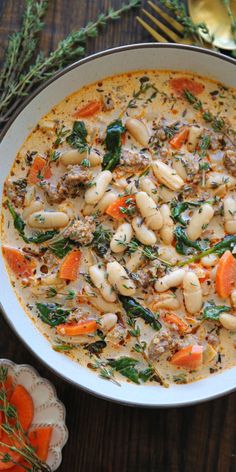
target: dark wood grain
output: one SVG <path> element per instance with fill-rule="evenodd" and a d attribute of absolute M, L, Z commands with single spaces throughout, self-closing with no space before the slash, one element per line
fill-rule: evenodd
<path fill-rule="evenodd" d="M 52 381 L 56 387 L 59 396 L 66 406 L 67 412 L 67 423 L 70 435 L 69 441 L 63 452 L 63 462 L 60 468 L 60 472 L 236 472 L 236 393 L 217 400 L 188 408 L 161 410 L 149 410 L 126 407 L 110 403 L 87 394 L 65 382 L 53 374 L 31 354 L 11 330 L 3 318 L 0 319 L 0 357 L 9 358 L 18 363 L 28 363 L 36 367 L 41 374 Z M 88 20 L 95 19 L 98 13 L 103 11 L 112 3 L 106 0 L 52 0 L 46 20 L 46 26 L 41 38 L 41 46 L 46 52 L 56 46 L 57 42 L 69 32 L 85 25 Z M 87 51 L 91 53 L 119 45 L 153 40 L 135 23 L 135 12 L 127 15 L 121 21 L 107 27 L 99 37 L 89 41 Z M 24 4 L 24 0 L 0 0 L 0 59 L 2 58 L 7 42 L 7 36 L 18 28 Z M 112 6 L 117 7 L 121 5 L 121 0 L 113 0 Z"/>

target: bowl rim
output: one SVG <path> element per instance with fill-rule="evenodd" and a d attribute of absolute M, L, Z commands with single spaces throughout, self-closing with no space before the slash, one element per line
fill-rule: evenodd
<path fill-rule="evenodd" d="M 0 144 L 7 132 L 20 113 L 27 107 L 29 103 L 45 89 L 56 80 L 79 66 L 90 62 L 95 59 L 135 49 L 175 49 L 192 51 L 194 53 L 198 53 L 212 56 L 223 61 L 236 65 L 236 60 L 221 53 L 196 46 L 179 44 L 147 42 L 148 43 L 137 43 L 111 48 L 92 54 L 69 65 L 55 74 L 36 88 L 23 102 L 15 111 L 12 116 L 3 128 L 0 134 Z M 221 391 L 217 393 L 191 400 L 191 398 L 181 401 L 169 403 L 167 399 L 166 403 L 158 404 L 154 403 L 142 403 L 133 399 L 122 400 L 88 387 L 80 384 L 66 375 L 62 373 L 54 367 L 45 359 L 40 356 L 32 346 L 30 346 L 17 330 L 9 317 L 0 300 L 0 306 L 3 314 L 8 324 L 16 335 L 31 353 L 56 376 L 91 395 L 101 399 L 110 401 L 114 403 L 126 406 L 146 408 L 174 408 L 194 405 L 218 398 L 236 391 L 236 386 L 225 388 Z"/>

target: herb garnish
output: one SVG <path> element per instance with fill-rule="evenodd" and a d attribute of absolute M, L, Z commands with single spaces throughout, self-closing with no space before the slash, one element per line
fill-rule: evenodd
<path fill-rule="evenodd" d="M 23 240 L 27 243 L 31 243 L 38 244 L 42 243 L 51 239 L 57 234 L 58 234 L 58 231 L 54 230 L 50 230 L 45 232 L 35 234 L 35 235 L 28 237 L 25 234 L 24 230 L 26 225 L 20 216 L 15 210 L 8 200 L 7 202 L 7 206 L 12 216 L 14 224 L 14 228 L 16 229 Z"/>
<path fill-rule="evenodd" d="M 69 238 L 63 238 L 59 240 L 54 242 L 48 246 L 48 247 L 53 254 L 60 259 L 66 256 L 68 252 L 70 252 L 73 248 L 74 246 Z"/>
<path fill-rule="evenodd" d="M 199 143 L 199 150 L 200 150 L 199 154 L 201 157 L 205 157 L 209 148 L 211 144 L 211 139 L 209 135 L 203 135 L 200 140 Z"/>
<path fill-rule="evenodd" d="M 140 84 L 140 86 L 138 90 L 133 92 L 133 98 L 128 102 L 127 109 L 130 108 L 137 108 L 136 100 L 140 100 L 141 96 L 146 94 L 147 90 L 152 90 L 152 93 L 150 97 L 147 101 L 150 102 L 155 98 L 158 92 L 158 91 L 154 84 L 153 84 L 149 82 L 150 78 L 146 76 L 139 78 Z"/>
<path fill-rule="evenodd" d="M 214 302 L 209 302 L 205 304 L 203 312 L 203 319 L 207 320 L 218 321 L 219 321 L 219 317 L 221 313 L 227 312 L 231 311 L 231 307 L 227 306 L 223 306 L 215 305 Z"/>
<path fill-rule="evenodd" d="M 146 323 L 151 325 L 153 329 L 158 330 L 162 328 L 161 324 L 155 316 L 149 309 L 144 307 L 137 302 L 134 298 L 128 297 L 121 295 L 119 295 L 119 299 L 128 317 L 133 318 L 142 318 L 145 322 Z"/>
<path fill-rule="evenodd" d="M 40 319 L 45 323 L 53 327 L 66 322 L 67 318 L 71 312 L 71 310 L 62 308 L 62 305 L 61 305 L 57 303 L 36 303 L 37 311 L 38 309 Z"/>
<path fill-rule="evenodd" d="M 125 130 L 125 128 L 122 123 L 121 119 L 118 119 L 109 124 L 106 131 L 105 145 L 107 151 L 103 158 L 102 169 L 107 170 L 113 171 L 116 166 L 120 164 L 121 146 L 121 137 Z"/>
<path fill-rule="evenodd" d="M 183 228 L 179 226 L 177 226 L 174 231 L 174 232 L 176 239 L 176 250 L 178 253 L 183 255 L 187 255 L 192 253 L 192 249 L 194 249 L 198 251 L 202 251 L 203 248 L 201 246 L 199 242 L 195 241 L 191 241 L 187 236 Z"/>
<path fill-rule="evenodd" d="M 94 237 L 91 244 L 95 251 L 100 257 L 104 257 L 104 256 L 107 252 L 110 246 L 110 242 L 112 237 L 112 232 L 108 229 L 102 226 L 103 225 L 98 225 L 96 228 L 95 232 L 93 233 Z"/>
<path fill-rule="evenodd" d="M 84 349 L 90 352 L 90 354 L 97 354 L 95 355 L 101 354 L 103 350 L 107 345 L 105 341 L 103 340 L 99 340 L 94 342 L 93 342 L 84 346 Z"/>
<path fill-rule="evenodd" d="M 138 368 L 139 364 L 139 360 L 129 357 L 124 357 L 126 356 L 115 359 L 112 359 L 108 360 L 108 364 L 115 370 L 128 379 L 137 384 L 139 384 L 141 379 L 144 383 L 145 382 L 151 378 L 155 373 L 153 369 L 150 366 L 148 369 L 140 370 L 140 368 Z"/>
<path fill-rule="evenodd" d="M 206 249 L 199 253 L 184 261 L 177 263 L 177 265 L 181 267 L 185 265 L 196 261 L 210 254 L 214 253 L 220 255 L 221 255 L 227 250 L 233 251 L 236 245 L 236 237 L 235 235 L 233 236 L 227 236 L 221 241 Z"/>
<path fill-rule="evenodd" d="M 72 132 L 66 139 L 67 143 L 71 145 L 71 147 L 76 148 L 80 153 L 84 153 L 88 150 L 87 137 L 87 131 L 85 125 L 83 121 L 75 121 L 73 124 Z"/>
<path fill-rule="evenodd" d="M 192 207 L 198 207 L 199 205 L 199 203 L 195 202 L 183 202 L 177 203 L 176 201 L 172 201 L 174 202 L 171 202 L 171 215 L 175 222 L 177 222 L 184 226 L 188 226 L 187 225 L 186 221 L 182 218 L 181 214 L 188 209 Z"/>

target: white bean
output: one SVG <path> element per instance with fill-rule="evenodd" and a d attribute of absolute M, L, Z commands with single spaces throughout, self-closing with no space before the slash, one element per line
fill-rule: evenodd
<path fill-rule="evenodd" d="M 187 174 L 186 170 L 186 166 L 183 159 L 181 158 L 174 158 L 173 163 L 173 167 L 177 173 L 184 181 L 187 180 L 188 175 Z"/>
<path fill-rule="evenodd" d="M 175 193 L 167 188 L 166 186 L 162 185 L 161 184 L 158 190 L 160 199 L 167 203 L 171 201 L 175 198 Z"/>
<path fill-rule="evenodd" d="M 106 191 L 108 186 L 110 183 L 112 179 L 112 173 L 109 171 L 103 171 L 96 176 L 93 181 L 91 187 L 86 190 L 85 195 L 85 202 L 89 204 L 96 204 L 102 198 Z"/>
<path fill-rule="evenodd" d="M 140 217 L 134 217 L 132 221 L 132 226 L 135 232 L 135 234 L 138 240 L 143 244 L 152 246 L 156 244 L 157 240 L 157 238 L 154 232 L 150 229 L 149 230 L 147 226 L 144 222 L 143 224 L 143 219 Z"/>
<path fill-rule="evenodd" d="M 65 201 L 58 205 L 58 210 L 68 214 L 69 218 L 72 219 L 76 217 L 76 213 L 75 208 L 72 202 L 68 201 Z"/>
<path fill-rule="evenodd" d="M 183 291 L 185 304 L 186 308 L 189 313 L 193 314 L 201 310 L 202 304 L 202 291 L 201 286 L 197 276 L 194 272 L 190 272 L 190 271 L 185 273 L 183 280 Z"/>
<path fill-rule="evenodd" d="M 195 210 L 190 220 L 187 230 L 187 234 L 190 240 L 194 241 L 200 237 L 202 233 L 213 217 L 214 215 L 214 210 L 213 208 L 210 204 L 206 203 L 199 208 Z"/>
<path fill-rule="evenodd" d="M 118 318 L 116 314 L 112 313 L 105 313 L 102 317 L 100 321 L 101 325 L 101 329 L 103 332 L 103 330 L 107 332 L 114 328 L 114 327 L 117 323 Z"/>
<path fill-rule="evenodd" d="M 24 202 L 26 207 L 30 205 L 35 198 L 36 195 L 35 186 L 30 186 L 27 190 L 25 196 L 25 198 Z"/>
<path fill-rule="evenodd" d="M 170 245 L 160 245 L 158 250 L 159 254 L 159 257 L 164 260 L 173 263 L 171 264 L 175 264 L 180 260 L 181 256 L 179 255 L 174 247 Z"/>
<path fill-rule="evenodd" d="M 189 133 L 187 143 L 187 148 L 190 152 L 195 150 L 196 147 L 199 139 L 203 131 L 203 128 L 194 125 L 189 128 Z"/>
<path fill-rule="evenodd" d="M 160 235 L 165 244 L 169 245 L 173 242 L 174 236 L 174 223 L 171 217 L 171 212 L 169 207 L 167 204 L 163 204 L 160 208 L 160 211 L 162 215 L 163 219 L 163 225 L 160 231 Z"/>
<path fill-rule="evenodd" d="M 101 214 L 104 214 L 109 205 L 113 203 L 117 198 L 117 195 L 114 193 L 110 191 L 108 192 L 105 193 L 105 194 L 98 203 L 95 208 L 95 211 L 97 211 Z"/>
<path fill-rule="evenodd" d="M 22 214 L 23 219 L 28 219 L 29 216 L 33 213 L 40 211 L 44 206 L 42 202 L 38 200 L 34 200 L 29 206 L 25 208 Z"/>
<path fill-rule="evenodd" d="M 122 223 L 118 228 L 116 232 L 113 236 L 110 243 L 110 248 L 112 252 L 116 253 L 120 253 L 124 252 L 127 248 L 127 244 L 131 241 L 133 234 L 133 230 L 131 224 L 127 223 Z"/>
<path fill-rule="evenodd" d="M 30 227 L 35 228 L 43 229 L 58 228 L 66 227 L 69 222 L 69 218 L 67 214 L 63 212 L 55 211 L 39 211 L 34 213 L 33 213 L 29 216 L 28 223 Z"/>
<path fill-rule="evenodd" d="M 224 222 L 225 230 L 227 234 L 236 234 L 236 199 L 229 195 L 224 200 Z"/>
<path fill-rule="evenodd" d="M 159 308 L 163 309 L 172 310 L 177 309 L 180 307 L 180 303 L 177 297 L 172 293 L 161 293 L 158 299 L 159 300 L 154 301 L 153 304 L 153 309 L 158 310 Z"/>
<path fill-rule="evenodd" d="M 218 263 L 219 257 L 217 255 L 213 254 L 209 254 L 209 255 L 202 257 L 201 261 L 204 267 L 213 267 Z"/>
<path fill-rule="evenodd" d="M 126 127 L 129 132 L 133 138 L 139 142 L 142 146 L 146 147 L 148 146 L 149 138 L 149 134 L 147 129 L 144 123 L 141 121 L 135 118 L 128 118 L 126 121 Z"/>
<path fill-rule="evenodd" d="M 156 161 L 152 163 L 152 165 L 153 171 L 155 175 L 159 182 L 160 182 L 172 190 L 180 190 L 184 184 L 184 182 L 182 178 L 178 175 L 174 169 L 163 162 L 161 161 Z"/>
<path fill-rule="evenodd" d="M 158 230 L 162 227 L 163 223 L 163 220 L 161 212 L 157 209 L 155 202 L 146 192 L 138 192 L 136 195 L 136 203 L 139 209 L 142 216 L 145 220 L 145 222 L 150 229 L 154 230 Z"/>
<path fill-rule="evenodd" d="M 234 289 L 231 293 L 231 302 L 233 307 L 236 308 L 236 289 Z"/>
<path fill-rule="evenodd" d="M 220 173 L 214 172 L 210 172 L 207 176 L 206 183 L 206 187 L 214 190 L 214 194 L 222 196 L 223 195 L 230 189 L 235 187 L 236 185 L 236 178 L 227 174 Z"/>
<path fill-rule="evenodd" d="M 234 316 L 228 313 L 221 313 L 219 317 L 220 322 L 225 329 L 232 331 L 236 331 L 236 316 Z"/>
<path fill-rule="evenodd" d="M 147 193 L 155 202 L 156 203 L 158 203 L 159 199 L 158 190 L 156 186 L 154 184 L 152 180 L 148 177 L 143 176 L 143 177 L 140 178 L 140 186 L 141 190 Z"/>
<path fill-rule="evenodd" d="M 93 283 L 95 286 L 100 292 L 103 298 L 109 302 L 114 302 L 116 299 L 116 294 L 113 289 L 111 285 L 108 281 L 106 275 L 105 269 L 102 268 L 97 265 L 94 265 L 89 267 L 89 274 Z"/>
<path fill-rule="evenodd" d="M 121 294 L 127 296 L 131 296 L 135 294 L 135 285 L 133 281 L 129 278 L 123 266 L 116 261 L 107 264 L 107 267 L 108 279 L 112 286 Z"/>
<path fill-rule="evenodd" d="M 91 150 L 90 152 L 85 151 L 83 152 L 79 152 L 79 151 L 75 149 L 71 149 L 62 153 L 60 157 L 60 163 L 66 166 L 79 164 L 85 159 L 87 159 L 90 163 L 90 165 L 94 167 L 99 165 L 100 164 L 102 159 L 100 155 L 98 155 L 95 151 Z"/>
<path fill-rule="evenodd" d="M 158 279 L 155 284 L 155 290 L 159 292 L 163 292 L 173 287 L 177 287 L 178 286 L 182 283 L 185 272 L 184 269 L 178 269 Z"/>
<path fill-rule="evenodd" d="M 133 272 L 142 264 L 143 260 L 142 252 L 138 251 L 136 251 L 136 252 L 132 254 L 126 263 L 126 267 L 129 272 Z"/>
<path fill-rule="evenodd" d="M 45 131 L 52 131 L 54 130 L 56 125 L 55 121 L 43 120 L 41 120 L 39 124 L 40 128 L 41 129 Z"/>

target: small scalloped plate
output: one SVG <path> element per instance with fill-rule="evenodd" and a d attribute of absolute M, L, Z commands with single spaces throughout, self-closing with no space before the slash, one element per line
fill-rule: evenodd
<path fill-rule="evenodd" d="M 47 380 L 41 377 L 33 367 L 24 364 L 18 365 L 7 359 L 0 359 L 0 366 L 4 366 L 8 368 L 9 375 L 13 377 L 13 385 L 20 384 L 25 387 L 32 397 L 34 405 L 34 416 L 30 431 L 37 427 L 50 426 L 54 427 L 49 447 L 49 451 L 47 459 L 47 463 L 51 469 L 52 472 L 56 471 L 60 465 L 62 460 L 62 450 L 68 439 L 68 431 L 65 422 L 65 417 L 66 413 L 64 405 L 58 400 L 54 386 Z"/>

